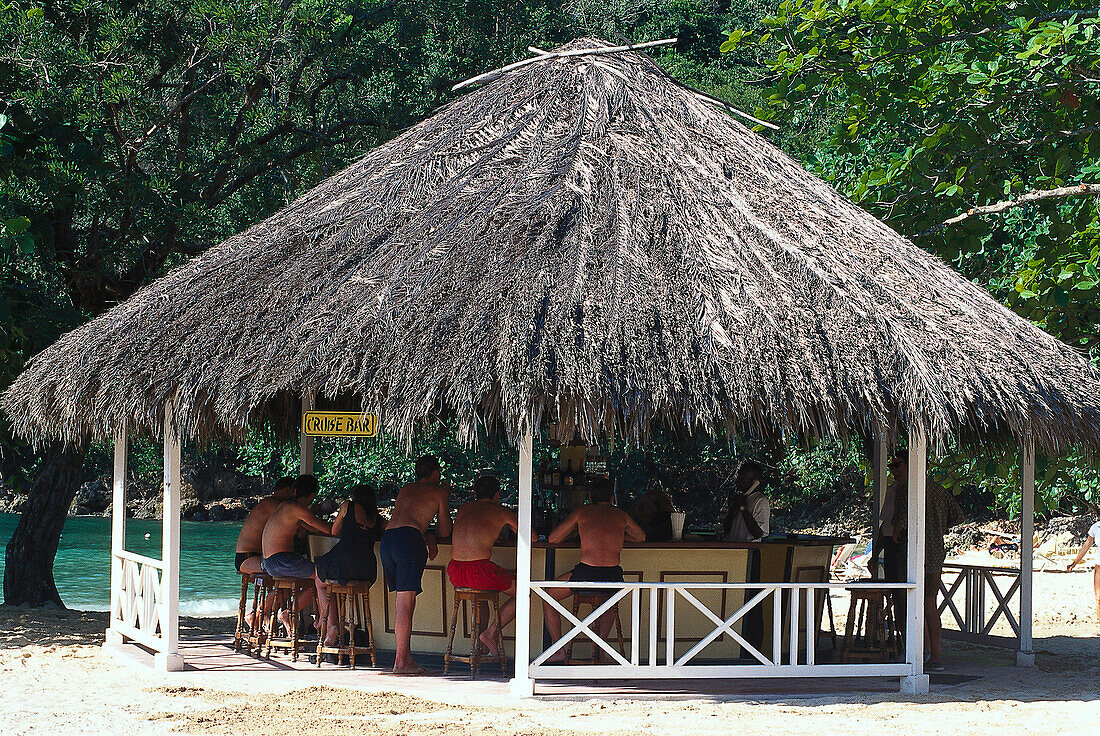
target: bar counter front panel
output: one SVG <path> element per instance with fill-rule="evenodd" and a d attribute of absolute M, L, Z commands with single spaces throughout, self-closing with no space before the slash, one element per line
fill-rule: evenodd
<path fill-rule="evenodd" d="M 753 544 L 692 541 L 626 544 L 621 559 L 626 582 L 679 582 L 724 583 L 765 582 L 817 581 L 811 570 L 827 570 L 833 546 L 843 540 L 801 537 L 796 541 L 779 540 Z M 452 547 L 440 543 L 438 556 L 426 566 L 413 620 L 412 650 L 416 652 L 441 655 L 446 650 L 453 605 L 453 589 L 445 573 Z M 533 579 L 553 579 L 571 570 L 579 560 L 579 546 L 567 542 L 561 545 L 533 544 L 531 569 Z M 370 597 L 376 643 L 380 649 L 391 651 L 395 648 L 393 596 L 388 591 L 379 565 L 379 580 L 371 589 Z M 689 602 L 678 595 L 675 616 L 676 656 L 682 655 L 716 626 Z M 692 591 L 692 595 L 724 621 L 746 601 L 745 590 L 702 590 Z M 694 661 L 730 661 L 742 657 L 741 647 L 727 635 L 713 641 Z M 534 656 L 543 651 L 542 600 L 532 594 L 531 650 Z M 640 599 L 641 658 L 648 659 L 650 592 L 642 591 Z M 470 618 L 460 609 L 454 644 L 456 654 L 468 652 Z M 761 653 L 771 656 L 771 597 L 762 608 L 764 626 L 758 635 Z M 508 569 L 515 569 L 515 546 L 497 545 L 491 560 Z M 666 654 L 664 596 L 661 591 L 658 610 L 659 658 L 662 663 Z M 619 602 L 627 653 L 630 649 L 630 595 Z M 574 657 L 589 657 L 592 646 L 585 636 L 578 636 Z M 514 655 L 514 623 L 505 628 L 505 642 L 509 657 Z M 747 637 L 742 619 L 732 628 Z M 790 627 L 784 622 L 784 651 Z M 784 618 L 788 615 L 787 596 L 783 596 Z M 571 598 L 562 603 L 571 611 Z M 583 619 L 590 611 L 586 608 L 579 615 Z M 572 627 L 563 620 L 563 632 Z"/>

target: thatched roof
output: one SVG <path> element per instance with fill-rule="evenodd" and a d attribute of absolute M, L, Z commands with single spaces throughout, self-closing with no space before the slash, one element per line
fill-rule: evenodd
<path fill-rule="evenodd" d="M 2 399 L 16 430 L 29 438 L 108 438 L 125 418 L 141 430 L 158 431 L 163 404 L 174 396 L 184 437 L 232 435 L 280 407 L 293 410 L 300 391 L 349 397 L 380 413 L 384 428 L 406 436 L 428 417 L 446 416 L 470 436 L 492 429 L 510 433 L 557 418 L 562 432 L 642 437 L 654 423 L 694 431 L 742 425 L 820 435 L 921 421 L 935 442 L 954 437 L 1032 438 L 1049 451 L 1078 441 L 1093 445 L 1100 428 L 1099 374 L 1074 351 L 1000 305 L 985 292 L 854 205 L 727 113 L 672 81 L 646 57 L 632 53 L 547 58 L 499 76 L 325 181 L 273 216 L 180 267 L 36 356 Z M 581 38 L 570 49 L 603 44 Z"/>

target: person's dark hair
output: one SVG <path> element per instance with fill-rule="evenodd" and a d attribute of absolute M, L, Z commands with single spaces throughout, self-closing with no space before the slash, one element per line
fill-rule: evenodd
<path fill-rule="evenodd" d="M 358 484 L 349 489 L 349 495 L 352 502 L 357 505 L 363 508 L 369 518 L 376 519 L 380 516 L 377 503 L 377 494 L 375 488 L 368 484 Z"/>
<path fill-rule="evenodd" d="M 481 475 L 475 480 L 474 487 L 474 495 L 477 500 L 492 500 L 501 490 L 501 484 L 497 477 L 490 475 Z"/>
<path fill-rule="evenodd" d="M 593 503 L 608 503 L 612 502 L 614 494 L 614 487 L 613 483 L 610 479 L 599 476 L 595 476 L 588 479 L 588 486 L 590 498 Z"/>
<path fill-rule="evenodd" d="M 417 481 L 428 478 L 432 473 L 441 469 L 440 463 L 437 458 L 431 455 L 425 455 L 416 460 L 414 470 Z"/>
<path fill-rule="evenodd" d="M 295 481 L 294 476 L 284 476 L 273 483 L 273 492 L 277 492 L 284 489 L 292 489 Z"/>
<path fill-rule="evenodd" d="M 319 488 L 316 478 L 312 475 L 300 475 L 293 483 L 294 498 L 297 500 L 308 498 L 317 494 Z"/>
<path fill-rule="evenodd" d="M 744 460 L 739 467 L 738 475 L 747 474 L 751 477 L 757 480 L 763 480 L 764 468 L 761 464 L 751 460 Z"/>

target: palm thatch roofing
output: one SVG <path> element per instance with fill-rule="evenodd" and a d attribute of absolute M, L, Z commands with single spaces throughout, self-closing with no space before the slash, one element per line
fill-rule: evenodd
<path fill-rule="evenodd" d="M 549 57 L 501 74 L 310 190 L 286 208 L 182 266 L 35 356 L 1 400 L 17 432 L 36 441 L 108 439 L 123 424 L 157 434 L 169 400 L 184 438 L 233 436 L 267 416 L 295 413 L 302 391 L 347 398 L 380 415 L 383 429 L 408 437 L 430 417 L 447 417 L 469 438 L 490 430 L 516 434 L 555 419 L 561 435 L 645 437 L 654 424 L 691 432 L 743 426 L 820 436 L 921 423 L 934 442 L 969 438 L 1034 441 L 1050 452 L 1078 442 L 1092 446 L 1100 428 L 1100 375 L 1079 354 L 997 303 L 990 295 L 859 208 L 725 111 L 672 80 L 642 53 Z M 610 45 L 596 39 L 578 39 L 565 50 Z"/>

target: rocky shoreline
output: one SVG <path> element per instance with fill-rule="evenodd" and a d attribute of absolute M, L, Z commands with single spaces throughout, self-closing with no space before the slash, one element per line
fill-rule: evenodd
<path fill-rule="evenodd" d="M 181 476 L 182 495 L 181 510 L 183 519 L 195 521 L 242 521 L 249 512 L 267 493 L 269 487 L 262 479 L 242 475 L 226 469 L 209 467 L 191 468 L 184 466 Z M 127 518 L 140 519 L 161 519 L 163 506 L 160 483 L 133 476 L 128 483 L 126 504 Z M 111 515 L 112 493 L 109 477 L 99 477 L 84 483 L 78 491 L 68 512 L 70 516 L 84 516 L 107 517 Z M 27 495 L 0 484 L 0 513 L 22 514 L 27 502 Z"/>

